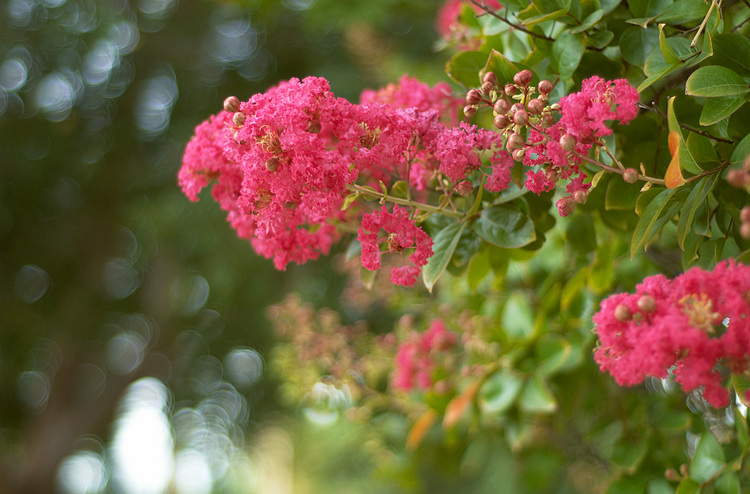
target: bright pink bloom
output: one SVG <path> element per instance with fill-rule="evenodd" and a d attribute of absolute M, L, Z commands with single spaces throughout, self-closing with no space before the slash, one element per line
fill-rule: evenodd
<path fill-rule="evenodd" d="M 403 75 L 397 84 L 392 83 L 376 91 L 372 90 L 365 90 L 361 95 L 361 103 L 364 105 L 376 103 L 382 103 L 398 109 L 408 109 L 412 108 L 423 112 L 435 109 L 440 116 L 441 121 L 447 125 L 454 126 L 458 120 L 458 113 L 463 104 L 463 99 L 453 97 L 453 91 L 447 83 L 438 83 L 432 88 L 415 78 Z"/>
<path fill-rule="evenodd" d="M 381 258 L 380 243 L 385 244 L 388 253 L 401 253 L 405 250 L 414 247 L 415 251 L 408 258 L 411 265 L 405 264 L 401 267 L 393 267 L 391 273 L 391 281 L 395 284 L 406 286 L 411 286 L 415 283 L 421 267 L 427 264 L 428 258 L 432 256 L 432 239 L 410 219 L 408 210 L 394 204 L 392 213 L 388 212 L 386 205 L 380 209 L 363 216 L 358 238 L 362 246 L 361 259 L 363 267 L 371 271 L 379 269 L 381 265 Z M 378 234 L 382 228 L 387 233 L 387 237 L 379 238 Z"/>
<path fill-rule="evenodd" d="M 723 377 L 719 367 L 724 366 L 734 373 L 747 371 L 750 354 L 750 267 L 730 261 L 719 263 L 711 273 L 695 267 L 671 281 L 661 275 L 648 277 L 637 286 L 634 294 L 624 293 L 613 295 L 601 302 L 600 310 L 593 317 L 600 343 L 595 353 L 595 359 L 602 371 L 608 371 L 620 385 L 632 385 L 640 383 L 648 376 L 664 378 L 673 367 L 676 380 L 686 392 L 702 387 L 704 398 L 716 408 L 728 405 L 729 394 L 722 384 Z"/>
<path fill-rule="evenodd" d="M 452 181 L 457 182 L 467 177 L 471 173 L 479 168 L 481 164 L 481 152 L 492 149 L 494 144 L 496 151 L 502 148 L 502 138 L 501 134 L 461 122 L 458 127 L 450 129 L 443 129 L 433 143 L 426 143 L 427 148 L 432 152 L 439 162 L 439 171 L 443 173 Z M 503 161 L 501 155 L 497 162 L 499 166 L 504 167 L 508 164 L 507 160 Z"/>
<path fill-rule="evenodd" d="M 446 0 L 438 13 L 436 21 L 436 29 L 439 35 L 444 39 L 450 41 L 462 40 L 468 33 L 468 27 L 462 22 L 460 17 L 462 10 L 465 5 L 470 5 L 477 14 L 485 12 L 477 6 L 461 0 Z M 487 7 L 496 11 L 502 8 L 498 0 L 484 0 L 484 3 Z"/>
<path fill-rule="evenodd" d="M 412 333 L 407 341 L 400 346 L 395 359 L 396 366 L 392 379 L 393 385 L 400 390 L 409 391 L 415 388 L 424 390 L 432 387 L 434 370 L 439 367 L 441 358 L 455 347 L 457 341 L 456 334 L 448 330 L 442 320 L 436 318 L 425 333 Z"/>

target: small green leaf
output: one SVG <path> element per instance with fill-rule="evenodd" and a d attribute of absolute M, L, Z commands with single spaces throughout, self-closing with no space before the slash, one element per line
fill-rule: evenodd
<path fill-rule="evenodd" d="M 557 404 L 555 398 L 549 390 L 544 380 L 537 374 L 527 379 L 520 397 L 519 404 L 522 411 L 532 413 L 554 413 L 557 409 Z"/>
<path fill-rule="evenodd" d="M 725 457 L 722 447 L 712 433 L 708 432 L 702 434 L 689 468 L 689 477 L 700 484 L 703 484 L 712 478 L 725 467 Z"/>
<path fill-rule="evenodd" d="M 623 58 L 629 63 L 636 66 L 643 66 L 649 53 L 659 43 L 659 33 L 657 29 L 652 27 L 644 29 L 633 27 L 624 31 L 620 38 L 620 48 Z"/>
<path fill-rule="evenodd" d="M 703 204 L 710 191 L 712 190 L 718 178 L 718 172 L 702 178 L 698 182 L 692 189 L 683 206 L 678 223 L 677 230 L 677 240 L 681 249 L 684 250 L 685 239 L 689 232 L 699 206 Z"/>
<path fill-rule="evenodd" d="M 572 346 L 565 338 L 558 334 L 548 333 L 541 336 L 537 341 L 535 346 L 537 359 L 537 371 L 543 376 L 549 376 L 559 371 L 566 363 L 572 352 Z"/>
<path fill-rule="evenodd" d="M 605 197 L 605 210 L 609 211 L 614 210 L 633 210 L 636 205 L 636 201 L 640 194 L 641 184 L 630 184 L 626 182 L 618 175 L 613 177 L 608 182 Z"/>
<path fill-rule="evenodd" d="M 746 378 L 741 375 L 733 374 L 732 377 L 732 384 L 734 388 L 735 392 L 743 405 L 747 406 L 750 402 L 746 397 L 746 393 L 750 390 L 750 381 Z"/>
<path fill-rule="evenodd" d="M 372 288 L 374 283 L 375 278 L 378 270 L 371 271 L 363 267 L 362 267 L 360 271 L 360 278 L 362 283 L 368 290 Z"/>
<path fill-rule="evenodd" d="M 491 268 L 486 249 L 485 251 L 473 257 L 469 265 L 467 272 L 467 280 L 470 290 L 475 291 L 481 282 L 485 279 Z"/>
<path fill-rule="evenodd" d="M 741 487 L 739 479 L 736 473 L 731 471 L 725 471 L 717 480 L 715 484 L 716 489 L 715 494 L 741 494 Z"/>
<path fill-rule="evenodd" d="M 452 80 L 467 87 L 474 87 L 482 83 L 478 75 L 487 63 L 487 54 L 476 51 L 465 51 L 454 56 L 447 62 L 445 71 Z"/>
<path fill-rule="evenodd" d="M 636 444 L 622 443 L 618 443 L 615 447 L 613 454 L 613 462 L 618 465 L 627 469 L 631 474 L 635 472 L 638 466 L 642 461 L 648 451 L 648 440 L 639 440 Z"/>
<path fill-rule="evenodd" d="M 714 145 L 714 141 L 694 132 L 690 132 L 686 141 L 687 148 L 694 159 L 701 169 L 706 170 L 712 169 L 720 164 Z"/>
<path fill-rule="evenodd" d="M 702 170 L 697 164 L 685 142 L 683 134 L 675 114 L 674 107 L 675 96 L 668 99 L 668 126 L 670 133 L 675 132 L 678 134 L 679 140 L 679 162 L 681 169 L 685 170 L 691 173 L 699 174 Z"/>
<path fill-rule="evenodd" d="M 482 211 L 480 217 L 474 224 L 474 230 L 484 240 L 494 245 L 505 248 L 518 248 L 526 245 L 537 239 L 531 219 L 511 203 L 492 206 Z"/>
<path fill-rule="evenodd" d="M 590 28 L 597 23 L 601 19 L 605 12 L 604 9 L 598 9 L 590 14 L 582 21 L 580 25 L 568 31 L 575 34 L 585 31 Z"/>
<path fill-rule="evenodd" d="M 599 31 L 589 32 L 584 32 L 584 38 L 588 44 L 593 48 L 598 49 L 602 49 L 608 45 L 614 38 L 614 32 L 607 30 L 603 30 Z"/>
<path fill-rule="evenodd" d="M 528 299 L 522 292 L 516 291 L 510 295 L 504 306 L 501 317 L 501 323 L 503 330 L 508 337 L 514 339 L 527 339 L 533 334 L 534 326 L 534 315 Z"/>
<path fill-rule="evenodd" d="M 741 94 L 739 95 L 707 98 L 704 105 L 699 118 L 700 125 L 705 126 L 710 126 L 728 117 L 740 108 L 746 101 L 746 95 Z"/>
<path fill-rule="evenodd" d="M 666 37 L 663 31 L 664 25 L 660 23 L 659 28 L 659 44 L 662 55 L 665 61 L 670 65 L 675 65 L 681 63 L 682 60 L 678 56 L 672 47 L 668 42 Z"/>
<path fill-rule="evenodd" d="M 713 36 L 714 54 L 709 63 L 723 66 L 732 70 L 745 77 L 750 77 L 750 39 L 739 34 L 731 33 L 724 33 Z"/>
<path fill-rule="evenodd" d="M 580 36 L 571 33 L 566 31 L 559 35 L 553 44 L 552 49 L 553 58 L 552 63 L 557 69 L 561 79 L 569 79 L 578 66 L 585 49 L 585 45 Z"/>
<path fill-rule="evenodd" d="M 643 18 L 656 16 L 665 10 L 672 2 L 672 0 L 630 0 L 628 3 L 631 12 L 633 16 Z"/>
<path fill-rule="evenodd" d="M 513 405 L 520 393 L 523 383 L 523 379 L 509 370 L 503 370 L 494 374 L 487 379 L 480 389 L 479 394 L 479 405 L 481 410 L 486 413 L 495 414 L 501 414 Z"/>
<path fill-rule="evenodd" d="M 423 280 L 426 287 L 431 292 L 433 287 L 445 270 L 451 259 L 466 226 L 466 222 L 451 224 L 442 230 L 435 236 L 433 244 L 433 255 L 428 259 L 428 263 L 423 268 Z"/>
<path fill-rule="evenodd" d="M 664 189 L 649 202 L 642 214 L 633 234 L 631 245 L 631 260 L 642 246 L 645 250 L 655 236 L 679 209 L 679 204 L 673 202 L 674 196 L 679 189 Z"/>
<path fill-rule="evenodd" d="M 708 12 L 709 5 L 701 0 L 678 0 L 665 8 L 656 18 L 656 22 L 672 25 L 677 25 L 696 20 L 702 20 Z"/>
<path fill-rule="evenodd" d="M 712 97 L 731 96 L 743 94 L 750 92 L 747 82 L 739 75 L 730 69 L 720 66 L 705 66 L 698 69 L 690 75 L 686 82 L 686 94 L 693 96 L 706 97 Z"/>
<path fill-rule="evenodd" d="M 359 192 L 355 192 L 350 194 L 345 197 L 341 207 L 341 211 L 344 211 L 350 207 L 352 203 L 353 203 L 360 197 L 360 193 Z"/>
<path fill-rule="evenodd" d="M 747 134 L 740 142 L 736 147 L 733 152 L 731 156 L 731 166 L 741 166 L 744 160 L 750 153 L 750 134 Z"/>
<path fill-rule="evenodd" d="M 519 71 L 518 67 L 501 53 L 493 49 L 490 54 L 482 71 L 480 74 L 483 77 L 485 73 L 490 72 L 490 71 L 495 73 L 500 87 L 513 82 L 514 75 Z"/>
<path fill-rule="evenodd" d="M 687 477 L 681 481 L 675 493 L 676 494 L 695 494 L 700 492 L 701 488 L 700 484 L 691 478 Z"/>
<path fill-rule="evenodd" d="M 399 180 L 392 185 L 391 190 L 389 195 L 394 197 L 406 199 L 407 195 L 408 186 L 406 182 L 402 180 Z"/>

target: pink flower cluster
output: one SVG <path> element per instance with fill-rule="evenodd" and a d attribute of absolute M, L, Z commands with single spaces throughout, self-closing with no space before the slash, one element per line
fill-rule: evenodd
<path fill-rule="evenodd" d="M 729 402 L 729 393 L 722 383 L 721 365 L 737 375 L 746 372 L 750 363 L 750 267 L 731 261 L 719 263 L 711 273 L 696 267 L 671 280 L 661 275 L 646 277 L 633 294 L 625 293 L 612 295 L 601 303 L 600 311 L 593 318 L 600 343 L 595 353 L 595 359 L 602 371 L 608 371 L 620 385 L 634 385 L 640 383 L 648 376 L 664 378 L 672 368 L 676 379 L 686 392 L 702 387 L 705 399 L 716 408 L 727 406 Z"/>
<path fill-rule="evenodd" d="M 439 366 L 440 360 L 445 354 L 456 346 L 457 339 L 456 334 L 448 330 L 442 320 L 436 319 L 431 324 L 430 328 L 425 332 L 421 334 L 415 332 L 411 334 L 409 340 L 400 345 L 395 360 L 396 367 L 392 379 L 393 384 L 398 390 L 409 391 L 415 388 L 424 390 L 433 387 L 434 372 Z"/>
<path fill-rule="evenodd" d="M 461 19 L 462 8 L 467 5 L 471 6 L 475 13 L 480 14 L 484 12 L 481 8 L 466 1 L 458 0 L 446 0 L 440 9 L 437 16 L 436 23 L 436 29 L 439 35 L 447 41 L 457 41 L 462 42 L 462 47 L 472 48 L 471 44 L 466 39 L 469 34 L 468 28 Z M 490 9 L 496 11 L 501 9 L 502 7 L 498 0 L 482 0 L 485 6 Z"/>
<path fill-rule="evenodd" d="M 431 239 L 409 219 L 410 211 L 395 207 L 391 214 L 384 208 L 369 214 L 357 207 L 342 211 L 345 197 L 357 180 L 366 184 L 379 181 L 388 184 L 410 171 L 410 185 L 422 190 L 441 173 L 456 183 L 480 169 L 482 153 L 491 152 L 492 176 L 487 187 L 498 191 L 508 185 L 512 163 L 499 149 L 502 140 L 495 133 L 464 124 L 450 129 L 440 119 L 441 115 L 454 114 L 458 102 L 449 93 L 445 84 L 433 88 L 405 76 L 398 85 L 363 95 L 364 104 L 354 104 L 333 95 L 326 79 L 309 77 L 302 80 L 292 79 L 240 103 L 237 98 L 228 98 L 224 110 L 197 127 L 195 136 L 187 145 L 178 179 L 186 195 L 196 201 L 200 190 L 215 180 L 213 196 L 228 213 L 228 219 L 241 237 L 249 239 L 258 253 L 273 260 L 277 269 L 284 269 L 291 261 L 300 264 L 328 251 L 340 235 L 339 224 L 358 221 L 362 214 L 363 264 L 371 270 L 379 267 L 378 232 L 382 229 L 389 233 L 386 251 L 394 252 L 415 247 L 416 251 L 409 257 L 410 264 L 394 270 L 391 277 L 397 284 L 412 285 L 431 252 Z"/>

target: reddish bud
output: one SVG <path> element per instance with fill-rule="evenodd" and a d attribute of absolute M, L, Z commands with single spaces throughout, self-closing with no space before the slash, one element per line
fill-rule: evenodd
<path fill-rule="evenodd" d="M 668 481 L 673 482 L 679 482 L 682 480 L 682 476 L 674 469 L 670 468 L 665 471 L 665 477 Z"/>
<path fill-rule="evenodd" d="M 481 92 L 485 94 L 489 94 L 494 88 L 494 85 L 490 82 L 484 82 L 481 87 Z"/>
<path fill-rule="evenodd" d="M 648 295 L 643 295 L 638 299 L 637 304 L 639 310 L 643 312 L 648 313 L 652 312 L 655 308 L 656 302 L 652 296 Z"/>
<path fill-rule="evenodd" d="M 507 148 L 511 151 L 517 149 L 523 148 L 525 143 L 524 138 L 520 134 L 516 133 L 512 133 L 509 137 L 507 143 Z"/>
<path fill-rule="evenodd" d="M 519 110 L 521 111 L 516 111 L 513 116 L 513 120 L 515 124 L 523 126 L 524 125 L 528 124 L 529 119 L 529 115 L 528 112 L 524 110 Z"/>
<path fill-rule="evenodd" d="M 745 239 L 750 239 L 750 222 L 746 222 L 741 224 L 739 230 L 740 236 Z"/>
<path fill-rule="evenodd" d="M 542 116 L 542 122 L 543 126 L 548 127 L 549 127 L 555 124 L 555 118 L 551 111 L 547 112 L 544 112 Z"/>
<path fill-rule="evenodd" d="M 497 78 L 495 73 L 490 71 L 485 74 L 483 78 L 483 83 L 490 83 L 495 86 L 498 82 Z"/>
<path fill-rule="evenodd" d="M 552 83 L 546 80 L 541 80 L 538 85 L 538 89 L 539 93 L 543 95 L 547 95 L 552 91 L 553 87 Z"/>
<path fill-rule="evenodd" d="M 244 113 L 236 112 L 233 117 L 233 122 L 235 126 L 240 127 L 245 123 L 246 117 Z"/>
<path fill-rule="evenodd" d="M 557 182 L 559 180 L 560 176 L 560 172 L 559 168 L 555 167 L 549 167 L 545 172 L 545 177 L 549 180 L 553 182 Z"/>
<path fill-rule="evenodd" d="M 474 191 L 474 187 L 470 181 L 466 180 L 463 180 L 457 184 L 456 189 L 457 193 L 462 197 L 467 197 L 471 195 Z"/>
<path fill-rule="evenodd" d="M 507 84 L 504 89 L 505 94 L 509 96 L 516 94 L 517 90 L 516 86 L 513 84 Z"/>
<path fill-rule="evenodd" d="M 630 309 L 624 304 L 618 304 L 615 309 L 614 314 L 615 319 L 620 322 L 625 322 L 631 319 L 632 315 Z"/>
<path fill-rule="evenodd" d="M 474 106 L 466 106 L 463 111 L 464 115 L 470 118 L 474 116 L 476 114 L 477 108 Z"/>
<path fill-rule="evenodd" d="M 576 144 L 576 138 L 569 134 L 565 134 L 560 137 L 559 143 L 561 147 L 564 151 L 571 151 L 575 148 Z"/>
<path fill-rule="evenodd" d="M 740 213 L 740 219 L 742 223 L 750 223 L 750 206 L 744 206 Z"/>
<path fill-rule="evenodd" d="M 226 98 L 223 104 L 224 110 L 230 113 L 237 113 L 240 109 L 240 103 L 239 99 L 235 96 L 231 96 Z"/>
<path fill-rule="evenodd" d="M 499 129 L 504 129 L 509 126 L 511 122 L 507 115 L 503 114 L 499 114 L 494 118 L 494 122 L 495 126 Z"/>
<path fill-rule="evenodd" d="M 504 99 L 498 99 L 495 103 L 493 108 L 496 113 L 500 114 L 507 113 L 509 109 L 509 106 L 508 102 Z"/>
<path fill-rule="evenodd" d="M 517 149 L 513 150 L 512 154 L 512 158 L 516 161 L 522 161 L 525 155 L 525 150 L 526 149 L 522 148 L 521 149 Z"/>
<path fill-rule="evenodd" d="M 750 172 L 750 154 L 748 154 L 744 159 L 743 161 L 742 168 L 746 171 Z"/>
<path fill-rule="evenodd" d="M 583 204 L 587 201 L 588 193 L 587 191 L 583 190 L 576 190 L 572 195 L 572 196 L 574 200 L 577 204 Z"/>
<path fill-rule="evenodd" d="M 520 111 L 526 111 L 526 109 L 524 105 L 520 103 L 515 103 L 510 107 L 510 111 L 514 113 Z"/>
<path fill-rule="evenodd" d="M 527 107 L 529 113 L 533 115 L 541 115 L 545 106 L 543 101 L 537 98 L 534 98 L 528 102 Z"/>
<path fill-rule="evenodd" d="M 483 99 L 479 90 L 475 89 L 472 89 L 467 92 L 466 98 L 466 102 L 470 105 L 475 105 L 479 104 L 482 100 Z"/>
<path fill-rule="evenodd" d="M 743 187 L 746 183 L 750 182 L 750 175 L 746 171 L 738 169 L 731 169 L 727 174 L 726 179 L 729 184 L 736 188 Z"/>
<path fill-rule="evenodd" d="M 531 81 L 533 77 L 533 73 L 529 70 L 523 70 L 514 75 L 514 82 L 519 86 L 523 87 L 527 87 Z"/>
<path fill-rule="evenodd" d="M 633 168 L 627 168 L 623 173 L 623 180 L 628 183 L 635 183 L 638 179 L 639 175 L 637 170 Z"/>
<path fill-rule="evenodd" d="M 274 172 L 278 167 L 279 163 L 279 159 L 275 157 L 273 157 L 266 161 L 266 169 L 271 172 Z"/>
<path fill-rule="evenodd" d="M 564 197 L 557 201 L 556 205 L 561 216 L 565 217 L 571 214 L 575 211 L 577 205 L 575 201 L 572 197 L 568 196 L 569 197 Z"/>

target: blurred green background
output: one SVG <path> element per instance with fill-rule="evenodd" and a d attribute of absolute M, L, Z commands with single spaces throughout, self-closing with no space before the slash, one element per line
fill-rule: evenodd
<path fill-rule="evenodd" d="M 297 416 L 294 409 L 285 409 L 264 364 L 274 340 L 263 310 L 292 290 L 319 306 L 334 304 L 343 285 L 324 260 L 276 273 L 270 261 L 256 257 L 248 243 L 237 238 L 207 191 L 198 204 L 187 201 L 175 183 L 183 149 L 197 124 L 220 110 L 223 99 L 232 94 L 244 99 L 286 78 L 316 75 L 328 78 L 336 95 L 356 101 L 362 89 L 380 87 L 407 72 L 431 83 L 441 79 L 445 54 L 435 52 L 434 16 L 440 4 L 433 0 L 267 0 L 228 2 L 160 0 L 5 0 L 0 3 L 0 389 L 0 493 L 87 492 L 285 492 L 288 486 L 272 484 L 285 479 L 293 442 L 303 441 L 297 457 L 321 457 L 316 431 L 288 433 Z M 355 456 L 342 459 L 340 445 L 329 436 L 325 444 L 331 470 L 355 480 L 371 467 Z M 356 450 L 361 432 L 354 428 L 336 436 Z M 335 477 L 317 464 L 310 466 L 309 479 Z M 316 492 L 299 481 L 294 492 Z M 353 492 L 348 484 L 331 492 Z"/>

